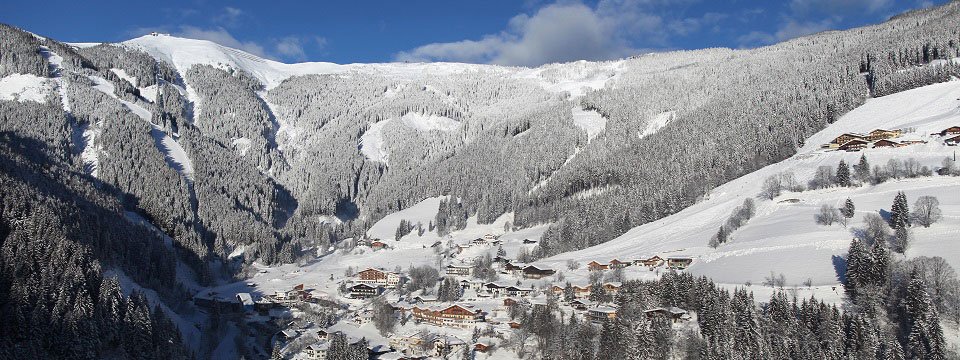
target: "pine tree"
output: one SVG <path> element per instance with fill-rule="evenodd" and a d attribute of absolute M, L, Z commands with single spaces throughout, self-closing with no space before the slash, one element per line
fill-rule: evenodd
<path fill-rule="evenodd" d="M 845 277 L 845 290 L 851 298 L 855 298 L 861 287 L 872 282 L 872 273 L 874 269 L 874 265 L 870 254 L 864 245 L 860 240 L 855 238 L 851 242 L 851 244 L 848 250 Z"/>
<path fill-rule="evenodd" d="M 855 206 L 852 200 L 848 198 L 847 200 L 846 198 L 844 205 L 841 209 L 841 213 L 845 218 L 849 219 L 854 217 L 855 215 Z"/>
<path fill-rule="evenodd" d="M 735 333 L 733 334 L 734 342 L 734 350 L 738 358 L 751 359 L 759 359 L 767 357 L 766 347 L 763 338 L 760 320 L 755 308 L 753 297 L 743 289 L 739 289 L 735 291 L 731 304 L 732 311 L 734 318 Z"/>
<path fill-rule="evenodd" d="M 904 227 L 896 228 L 894 236 L 894 250 L 899 253 L 905 253 L 909 245 L 909 240 L 910 234 L 908 229 Z"/>
<path fill-rule="evenodd" d="M 871 252 L 873 269 L 869 272 L 872 278 L 871 283 L 876 286 L 885 287 L 888 283 L 891 275 L 891 260 L 889 252 L 884 244 L 878 242 L 873 245 Z"/>
<path fill-rule="evenodd" d="M 926 285 L 919 273 L 914 271 L 911 275 L 904 302 L 907 326 L 909 330 L 907 349 L 908 356 L 915 359 L 943 359 L 945 355 L 945 348 L 944 339 L 937 312 L 926 289 Z"/>
<path fill-rule="evenodd" d="M 870 178 L 871 168 L 864 154 L 860 159 L 858 164 L 854 166 L 854 170 L 858 181 L 865 184 L 870 182 Z"/>
<path fill-rule="evenodd" d="M 910 212 L 906 196 L 901 190 L 897 195 L 891 208 L 889 221 L 891 228 L 896 229 L 906 228 L 910 226 Z"/>
<path fill-rule="evenodd" d="M 575 300 L 575 291 L 572 286 L 570 282 L 567 282 L 563 290 L 563 295 L 564 301 L 570 302 L 571 301 Z"/>
<path fill-rule="evenodd" d="M 851 186 L 850 169 L 848 165 L 847 165 L 845 161 L 841 160 L 836 171 L 836 176 L 838 185 L 843 187 L 847 187 Z"/>
<path fill-rule="evenodd" d="M 633 340 L 634 344 L 633 349 L 634 359 L 652 359 L 656 353 L 656 345 L 654 337 L 650 329 L 650 323 L 646 316 L 639 316 L 637 322 L 633 327 Z"/>
<path fill-rule="evenodd" d="M 591 284 L 589 299 L 591 301 L 601 303 L 607 301 L 607 296 L 600 281 L 599 280 Z"/>

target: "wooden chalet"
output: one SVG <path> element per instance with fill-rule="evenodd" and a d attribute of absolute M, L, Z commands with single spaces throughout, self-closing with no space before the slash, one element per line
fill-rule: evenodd
<path fill-rule="evenodd" d="M 667 265 L 672 269 L 677 269 L 681 270 L 685 269 L 691 265 L 694 259 L 687 257 L 671 257 L 667 259 Z"/>
<path fill-rule="evenodd" d="M 373 321 L 373 311 L 369 309 L 365 310 L 359 311 L 354 314 L 354 322 L 358 325 L 363 326 L 361 325 L 367 324 Z"/>
<path fill-rule="evenodd" d="M 518 265 L 508 262 L 504 264 L 503 270 L 508 273 L 517 274 L 521 274 L 525 266 L 523 265 Z"/>
<path fill-rule="evenodd" d="M 447 276 L 470 276 L 473 270 L 473 266 L 467 265 L 455 265 L 451 264 L 447 266 L 445 271 Z"/>
<path fill-rule="evenodd" d="M 610 307 L 602 306 L 598 306 L 600 307 L 590 308 L 587 312 L 587 318 L 591 321 L 600 323 L 616 319 L 617 315 L 617 309 Z"/>
<path fill-rule="evenodd" d="M 255 303 L 250 293 L 240 293 L 236 295 L 238 302 L 242 308 L 246 311 L 253 311 L 255 307 Z"/>
<path fill-rule="evenodd" d="M 497 238 L 497 237 L 491 234 L 487 234 L 482 237 L 475 239 L 472 242 L 473 245 L 482 246 L 499 244 L 500 241 Z"/>
<path fill-rule="evenodd" d="M 389 341 L 389 346 L 405 357 L 409 357 L 421 355 L 423 354 L 423 345 L 425 341 L 420 333 L 410 333 L 412 334 L 395 336 L 391 337 Z"/>
<path fill-rule="evenodd" d="M 422 295 L 422 294 L 416 296 L 412 299 L 414 303 L 418 304 L 433 303 L 438 302 L 438 298 L 436 296 L 432 295 Z"/>
<path fill-rule="evenodd" d="M 603 288 L 605 293 L 609 295 L 616 295 L 619 291 L 622 284 L 618 282 L 607 282 L 602 285 Z"/>
<path fill-rule="evenodd" d="M 305 358 L 311 360 L 326 360 L 329 347 L 329 343 L 325 341 L 307 346 L 304 351 Z"/>
<path fill-rule="evenodd" d="M 675 323 L 691 320 L 687 311 L 676 307 L 669 307 L 665 308 L 661 307 L 660 308 L 656 308 L 645 311 L 645 315 L 649 318 L 652 318 L 658 316 L 662 316 L 670 320 Z"/>
<path fill-rule="evenodd" d="M 469 328 L 473 328 L 477 323 L 482 322 L 484 318 L 480 310 L 473 311 L 465 306 L 455 304 L 444 307 L 423 307 L 417 306 L 412 309 L 413 316 L 416 320 L 438 326 L 458 328 L 464 329 Z"/>
<path fill-rule="evenodd" d="M 502 285 L 496 283 L 490 282 L 492 283 L 487 283 L 483 285 L 483 291 L 487 294 L 494 297 L 498 297 L 504 295 L 508 286 Z"/>
<path fill-rule="evenodd" d="M 629 262 L 625 262 L 621 261 L 618 259 L 614 259 L 609 262 L 609 263 L 608 267 L 612 269 L 626 267 L 631 265 L 631 263 Z"/>
<path fill-rule="evenodd" d="M 503 300 L 503 306 L 506 308 L 517 305 L 518 303 L 515 299 L 511 298 L 508 297 Z"/>
<path fill-rule="evenodd" d="M 523 276 L 528 279 L 539 279 L 550 276 L 555 275 L 556 271 L 552 269 L 537 266 L 533 265 L 528 265 L 523 270 Z"/>
<path fill-rule="evenodd" d="M 886 139 L 882 139 L 873 143 L 873 147 L 876 148 L 880 148 L 884 147 L 893 148 L 900 147 L 904 146 L 904 144 L 894 141 Z"/>
<path fill-rule="evenodd" d="M 486 353 L 489 352 L 492 347 L 490 344 L 482 342 L 478 342 L 474 344 L 474 351 L 482 353 Z"/>
<path fill-rule="evenodd" d="M 865 140 L 870 136 L 856 133 L 844 133 L 831 141 L 831 144 L 841 145 L 853 140 Z"/>
<path fill-rule="evenodd" d="M 591 291 L 591 285 L 579 286 L 575 285 L 573 286 L 575 298 L 581 299 L 584 298 L 589 298 Z"/>
<path fill-rule="evenodd" d="M 960 126 L 952 126 L 948 128 L 943 130 L 939 133 L 940 136 L 959 135 L 960 135 Z"/>
<path fill-rule="evenodd" d="M 572 301 L 571 300 L 570 305 L 576 310 L 584 311 L 596 305 L 595 303 L 589 300 L 583 299 L 576 299 Z"/>
<path fill-rule="evenodd" d="M 891 139 L 896 138 L 902 135 L 902 130 L 897 129 L 897 130 L 876 129 L 868 133 L 866 140 L 871 141 L 876 141 L 886 139 Z"/>
<path fill-rule="evenodd" d="M 592 261 L 586 265 L 589 271 L 597 271 L 608 270 L 609 268 L 609 264 L 602 264 L 596 261 Z"/>
<path fill-rule="evenodd" d="M 375 241 L 371 243 L 370 247 L 374 250 L 378 250 L 385 249 L 389 247 L 386 243 L 379 241 Z"/>
<path fill-rule="evenodd" d="M 845 151 L 859 151 L 868 147 L 871 144 L 868 141 L 859 139 L 854 139 L 844 143 L 838 147 L 838 150 Z"/>
<path fill-rule="evenodd" d="M 565 288 L 557 285 L 552 285 L 550 288 L 550 292 L 554 294 L 554 295 L 561 296 L 563 295 Z"/>
<path fill-rule="evenodd" d="M 283 341 L 288 341 L 293 339 L 300 335 L 299 331 L 292 329 L 286 329 L 276 334 L 277 338 Z"/>
<path fill-rule="evenodd" d="M 350 298 L 357 299 L 365 299 L 372 298 L 378 296 L 383 293 L 383 288 L 379 286 L 373 286 L 366 284 L 361 283 L 350 287 Z"/>
<path fill-rule="evenodd" d="M 660 266 L 664 264 L 664 259 L 656 255 L 646 259 L 642 259 L 634 260 L 634 265 L 641 265 L 645 267 L 651 268 L 655 268 Z"/>
<path fill-rule="evenodd" d="M 533 289 L 527 288 L 523 288 L 515 286 L 510 286 L 506 288 L 506 292 L 507 296 L 516 297 L 524 297 L 528 296 L 532 293 Z"/>
<path fill-rule="evenodd" d="M 365 284 L 377 286 L 383 286 L 387 288 L 393 288 L 398 287 L 403 278 L 402 275 L 396 273 L 373 268 L 368 268 L 357 273 L 355 280 L 355 282 Z"/>
<path fill-rule="evenodd" d="M 290 290 L 284 291 L 277 291 L 272 295 L 267 296 L 268 300 L 271 301 L 282 304 L 296 303 L 304 301 L 308 301 L 312 298 L 312 294 L 304 289 L 304 284 L 298 284 Z"/>
<path fill-rule="evenodd" d="M 960 135 L 956 135 L 947 139 L 944 141 L 946 145 L 951 146 L 955 146 L 958 144 L 960 144 Z"/>
<path fill-rule="evenodd" d="M 465 290 L 468 289 L 478 292 L 482 290 L 484 283 L 480 281 L 477 281 L 464 279 L 460 281 L 460 287 Z"/>

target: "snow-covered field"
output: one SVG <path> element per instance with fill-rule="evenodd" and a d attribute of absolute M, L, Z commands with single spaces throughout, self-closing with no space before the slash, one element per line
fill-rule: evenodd
<path fill-rule="evenodd" d="M 642 138 L 654 134 L 666 126 L 675 119 L 675 112 L 671 111 L 669 112 L 661 113 L 649 121 L 644 129 L 639 133 L 639 137 Z"/>
<path fill-rule="evenodd" d="M 385 163 L 389 163 L 389 153 L 384 136 L 392 131 L 397 124 L 422 132 L 439 131 L 445 133 L 456 132 L 460 127 L 461 123 L 448 117 L 411 112 L 403 115 L 397 119 L 393 118 L 380 121 L 373 124 L 361 135 L 358 145 L 362 154 L 372 161 Z"/>
<path fill-rule="evenodd" d="M 22 102 L 31 101 L 39 103 L 43 103 L 54 88 L 54 84 L 49 79 L 30 74 L 12 74 L 0 79 L 0 100 L 13 100 Z"/>
<path fill-rule="evenodd" d="M 594 260 L 604 262 L 612 259 L 629 260 L 653 256 L 689 256 L 695 259 L 689 272 L 710 277 L 719 283 L 741 285 L 746 283 L 759 284 L 772 272 L 785 274 L 788 285 L 799 285 L 809 279 L 818 287 L 817 296 L 839 301 L 835 287 L 839 284 L 836 265 L 845 254 L 854 230 L 861 227 L 864 214 L 889 209 L 897 192 L 904 191 L 911 205 L 919 196 L 932 195 L 939 199 L 944 219 L 929 228 L 913 227 L 913 240 L 906 256 L 942 256 L 956 268 L 960 268 L 960 194 L 960 178 L 939 176 L 894 180 L 874 186 L 835 188 L 783 194 L 771 201 L 757 199 L 757 214 L 744 226 L 732 234 L 732 240 L 713 250 L 707 243 L 738 205 L 749 197 L 757 197 L 765 177 L 787 171 L 795 173 L 798 181 L 805 183 L 812 179 L 818 166 L 835 167 L 841 159 L 852 165 L 864 154 L 873 165 L 885 165 L 889 159 L 905 160 L 913 158 L 932 169 L 938 168 L 944 158 L 955 156 L 956 147 L 945 146 L 940 138 L 929 134 L 960 123 L 960 81 L 953 81 L 870 100 L 824 130 L 812 136 L 795 156 L 752 173 L 714 189 L 706 200 L 669 217 L 635 228 L 610 242 L 579 251 L 559 255 L 542 261 L 546 265 L 563 268 L 568 259 L 584 263 Z M 924 140 L 928 143 L 898 148 L 879 148 L 856 152 L 820 150 L 820 145 L 845 132 L 866 132 L 877 128 L 909 130 L 902 138 Z M 847 227 L 816 225 L 814 215 L 822 204 L 838 206 L 848 198 L 852 199 L 858 212 Z M 586 274 L 568 274 L 580 278 Z"/>
<path fill-rule="evenodd" d="M 607 120 L 600 113 L 595 110 L 586 110 L 578 106 L 571 109 L 574 124 L 584 130 L 588 136 L 588 140 L 592 140 L 606 129 Z"/>

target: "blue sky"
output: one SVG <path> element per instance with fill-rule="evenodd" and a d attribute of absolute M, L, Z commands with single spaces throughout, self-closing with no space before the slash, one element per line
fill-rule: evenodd
<path fill-rule="evenodd" d="M 67 42 L 117 42 L 155 31 L 209 40 L 284 62 L 325 61 L 340 63 L 403 61 L 451 61 L 530 66 L 559 61 L 612 59 L 650 51 L 715 47 L 756 47 L 828 29 L 842 29 L 880 22 L 902 11 L 943 3 L 947 0 L 559 0 L 480 1 L 440 0 L 379 1 L 365 0 L 341 1 L 240 1 L 220 2 L 204 0 L 182 1 L 94 1 L 58 0 L 36 1 L 13 0 L 0 6 L 0 21 Z"/>

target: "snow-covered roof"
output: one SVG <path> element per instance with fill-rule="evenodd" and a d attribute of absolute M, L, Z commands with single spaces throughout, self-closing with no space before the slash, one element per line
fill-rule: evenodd
<path fill-rule="evenodd" d="M 245 305 L 246 306 L 254 305 L 254 302 L 252 297 L 251 294 L 247 293 L 238 293 L 237 297 L 241 304 Z"/>

